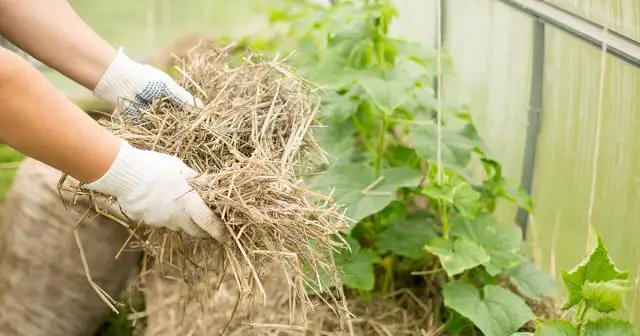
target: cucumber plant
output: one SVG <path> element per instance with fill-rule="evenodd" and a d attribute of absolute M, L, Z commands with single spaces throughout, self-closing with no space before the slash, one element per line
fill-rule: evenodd
<path fill-rule="evenodd" d="M 573 319 L 556 319 L 538 322 L 535 333 L 528 333 L 522 332 L 513 334 L 512 336 L 630 336 L 636 335 L 635 329 L 629 321 L 611 316 L 611 314 L 623 311 L 625 307 L 625 295 L 631 289 L 628 271 L 619 270 L 612 261 L 600 235 L 595 232 L 596 245 L 589 256 L 572 270 L 562 272 L 562 277 L 568 296 L 567 300 L 562 309 L 569 312 Z"/>
<path fill-rule="evenodd" d="M 286 29 L 265 38 L 248 37 L 243 42 L 252 48 L 281 54 L 295 50 L 299 53 L 293 61 L 298 72 L 323 88 L 322 106 L 318 116 L 323 126 L 313 130 L 321 145 L 330 155 L 329 163 L 322 167 L 324 171 L 311 182 L 316 191 L 331 195 L 337 203 L 343 205 L 352 224 L 340 234 L 350 244 L 335 258 L 345 286 L 365 298 L 390 293 L 400 288 L 418 291 L 426 285 L 425 274 L 441 277 L 443 283 L 440 292 L 447 333 L 454 335 L 480 333 L 495 336 L 510 336 L 536 317 L 524 298 L 534 301 L 556 296 L 555 282 L 524 257 L 522 233 L 518 226 L 498 220 L 495 213 L 497 202 L 509 202 L 532 212 L 532 203 L 528 195 L 507 180 L 498 161 L 490 154 L 478 133 L 471 114 L 465 106 L 438 104 L 436 84 L 438 54 L 423 45 L 391 36 L 388 29 L 398 13 L 389 1 L 338 1 L 331 5 L 320 4 L 316 1 L 283 0 L 270 3 L 268 10 L 270 22 Z M 441 55 L 441 74 L 452 75 L 452 61 L 445 55 Z M 483 173 L 479 178 L 470 173 L 472 165 L 481 165 Z"/>

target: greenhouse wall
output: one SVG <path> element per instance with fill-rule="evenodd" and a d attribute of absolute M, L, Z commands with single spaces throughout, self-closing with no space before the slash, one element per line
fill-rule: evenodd
<path fill-rule="evenodd" d="M 602 47 L 593 41 L 586 41 L 577 29 L 564 27 L 562 22 L 548 24 L 533 13 L 517 9 L 514 3 L 526 4 L 540 1 L 462 0 L 443 1 L 444 31 L 444 51 L 452 57 L 457 75 L 444 79 L 443 100 L 469 105 L 481 133 L 494 155 L 502 160 L 508 177 L 526 186 L 530 183 L 535 205 L 535 215 L 517 222 L 527 227 L 527 240 L 533 258 L 560 281 L 560 271 L 578 263 L 587 253 L 590 247 L 588 237 L 590 222 L 600 232 L 610 247 L 612 257 L 620 266 L 633 272 L 636 277 L 635 289 L 629 294 L 629 314 L 637 324 L 640 320 L 640 301 L 637 277 L 640 260 L 640 226 L 635 218 L 640 218 L 640 132 L 640 71 L 637 65 L 611 53 L 602 53 Z M 556 8 L 607 28 L 631 45 L 630 54 L 640 53 L 640 4 L 632 1 L 576 0 L 547 1 Z M 400 31 L 414 32 L 423 29 L 429 32 L 435 19 L 436 3 L 431 1 L 422 21 L 416 22 L 414 6 L 425 6 L 424 1 L 414 1 L 415 5 L 404 3 L 401 9 Z M 500 217 L 506 221 L 515 221 L 517 209 L 501 209 Z M 427 34 L 422 42 L 435 46 L 435 39 Z"/>

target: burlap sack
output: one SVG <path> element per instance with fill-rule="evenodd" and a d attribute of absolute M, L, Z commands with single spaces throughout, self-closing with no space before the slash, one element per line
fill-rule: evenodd
<path fill-rule="evenodd" d="M 88 208 L 86 199 L 78 199 L 78 209 L 65 209 L 57 188 L 60 172 L 35 160 L 27 159 L 18 170 L 12 186 L 6 197 L 0 229 L 0 336 L 87 336 L 93 333 L 104 319 L 108 308 L 88 283 L 74 236 L 74 226 L 84 214 L 79 210 Z M 93 279 L 104 290 L 116 298 L 125 288 L 127 280 L 139 263 L 140 253 L 124 252 L 117 261 L 114 257 L 128 236 L 127 230 L 111 221 L 91 213 L 81 224 L 79 231 Z"/>

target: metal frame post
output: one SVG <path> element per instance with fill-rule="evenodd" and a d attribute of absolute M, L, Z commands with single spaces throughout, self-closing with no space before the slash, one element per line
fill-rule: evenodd
<path fill-rule="evenodd" d="M 545 47 L 545 24 L 536 18 L 533 23 L 532 58 L 533 56 L 530 95 L 530 99 L 527 120 L 528 122 L 527 127 L 522 171 L 520 185 L 530 196 L 532 194 L 533 184 L 535 174 L 537 150 L 538 141 L 541 125 L 541 120 L 543 108 L 543 99 Z M 522 229 L 523 238 L 526 239 L 526 235 L 528 227 L 529 213 L 525 210 L 519 207 L 516 216 L 516 222 Z"/>

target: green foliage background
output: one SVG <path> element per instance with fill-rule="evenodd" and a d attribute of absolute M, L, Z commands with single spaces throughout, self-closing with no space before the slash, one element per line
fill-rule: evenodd
<path fill-rule="evenodd" d="M 447 106 L 439 103 L 435 81 L 438 68 L 442 74 L 452 74 L 452 64 L 446 55 L 438 55 L 424 46 L 390 36 L 388 29 L 398 13 L 389 1 L 340 1 L 330 7 L 307 1 L 281 1 L 267 9 L 271 22 L 285 26 L 284 32 L 259 40 L 252 36 L 245 41 L 250 47 L 283 54 L 296 49 L 299 53 L 293 63 L 301 74 L 322 87 L 324 94 L 320 117 L 322 126 L 315 129 L 319 142 L 331 155 L 331 161 L 320 169 L 325 171 L 311 183 L 317 192 L 331 195 L 338 204 L 343 205 L 353 224 L 340 235 L 350 245 L 339 253 L 337 260 L 345 286 L 361 294 L 364 299 L 387 294 L 399 288 L 407 288 L 419 294 L 424 285 L 414 272 L 440 274 L 446 282 L 442 290 L 447 329 L 452 334 L 481 332 L 487 335 L 508 336 L 536 317 L 524 299 L 536 300 L 556 294 L 554 282 L 525 258 L 522 246 L 522 231 L 512 223 L 500 223 L 493 214 L 498 200 L 505 200 L 532 212 L 530 197 L 504 179 L 500 163 L 491 155 L 478 135 L 470 113 L 465 106 Z M 475 163 L 485 168 L 481 179 L 472 178 L 470 168 Z M 515 292 L 504 286 L 505 280 L 519 289 Z M 415 208 L 415 200 L 424 200 L 423 206 Z"/>
<path fill-rule="evenodd" d="M 12 167 L 14 163 L 20 162 L 24 157 L 19 153 L 15 151 L 11 148 L 5 145 L 0 144 L 0 200 L 2 199 L 10 186 L 13 178 L 15 174 L 15 169 Z M 4 163 L 6 166 L 2 166 Z"/>

